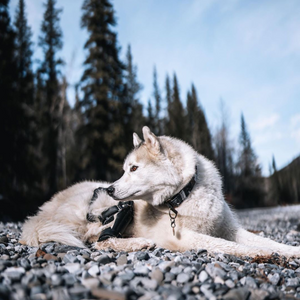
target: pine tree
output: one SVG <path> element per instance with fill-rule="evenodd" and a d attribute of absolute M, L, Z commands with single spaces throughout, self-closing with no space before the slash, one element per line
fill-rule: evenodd
<path fill-rule="evenodd" d="M 182 104 L 181 99 L 180 101 L 179 87 L 177 79 L 176 74 L 174 74 L 173 81 L 173 87 L 171 97 L 171 101 L 168 106 L 168 120 L 166 126 L 166 134 L 180 139 L 185 140 L 186 134 L 185 136 L 186 130 L 186 118 L 185 111 Z"/>
<path fill-rule="evenodd" d="M 153 96 L 155 101 L 155 105 L 154 124 L 154 128 L 152 129 L 155 134 L 157 135 L 161 135 L 162 133 L 162 122 L 160 114 L 161 114 L 161 97 L 159 88 L 157 80 L 157 72 L 156 67 L 154 67 L 153 74 Z"/>
<path fill-rule="evenodd" d="M 251 142 L 250 136 L 245 122 L 243 114 L 241 116 L 241 131 L 239 139 L 240 147 L 240 152 L 237 164 L 238 174 L 236 188 L 235 192 L 236 202 L 236 206 L 241 207 L 253 207 L 258 206 L 263 204 L 264 196 L 264 192 L 263 181 L 261 177 L 261 169 L 257 161 L 257 157 L 252 147 Z"/>
<path fill-rule="evenodd" d="M 130 109 L 125 94 L 126 89 L 124 88 L 123 77 L 124 66 L 119 59 L 119 49 L 117 45 L 117 35 L 112 29 L 116 24 L 113 7 L 109 0 L 85 0 L 83 6 L 82 27 L 87 29 L 89 37 L 84 47 L 89 53 L 84 63 L 85 69 L 81 80 L 82 88 L 84 94 L 81 104 L 85 117 L 85 124 L 81 131 L 84 135 L 86 147 L 85 151 L 86 161 L 84 176 L 88 178 L 107 180 L 112 180 L 119 176 L 120 166 L 128 150 L 125 146 L 125 139 L 129 138 L 123 130 L 128 127 Z"/>
<path fill-rule="evenodd" d="M 271 180 L 271 190 L 270 192 L 272 199 L 271 198 L 272 204 L 280 205 L 287 199 L 283 199 L 283 193 L 281 185 L 279 173 L 277 169 L 276 163 L 274 155 L 272 157 L 272 164 L 271 168 L 273 175 L 272 173 Z"/>
<path fill-rule="evenodd" d="M 171 104 L 172 100 L 170 81 L 168 74 L 166 77 L 165 87 L 166 89 L 166 98 L 167 106 L 168 108 Z"/>
<path fill-rule="evenodd" d="M 16 92 L 15 88 L 17 75 L 17 68 L 14 55 L 15 51 L 15 47 L 14 43 L 15 35 L 11 25 L 10 20 L 8 4 L 9 0 L 0 0 L 0 96 L 0 140 L 2 141 L 0 149 L 0 192 L 2 200 L 0 217 L 3 217 L 9 208 L 9 205 L 13 205 L 14 201 L 16 197 L 15 188 L 18 188 L 16 179 L 17 177 L 18 150 L 15 141 L 15 134 L 17 134 L 20 127 L 18 123 L 18 118 L 20 114 L 20 107 L 16 100 Z"/>
<path fill-rule="evenodd" d="M 67 184 L 78 181 L 81 177 L 80 173 L 83 168 L 84 158 L 84 152 L 85 146 L 83 142 L 79 133 L 79 129 L 83 127 L 84 121 L 84 117 L 81 108 L 79 93 L 79 83 L 74 85 L 75 95 L 75 103 L 72 109 L 69 105 L 67 101 L 66 102 L 64 110 L 64 116 L 65 122 L 66 130 L 65 134 L 66 144 L 66 160 Z"/>
<path fill-rule="evenodd" d="M 257 158 L 252 148 L 251 141 L 244 118 L 243 113 L 241 116 L 241 132 L 239 137 L 239 141 L 241 148 L 239 163 L 240 174 L 245 177 L 249 176 L 253 176 L 256 174 L 257 168 L 258 167 L 256 162 Z"/>
<path fill-rule="evenodd" d="M 190 90 L 189 92 L 188 90 L 187 97 L 187 142 L 192 145 L 196 150 L 197 146 L 198 126 L 197 127 L 198 111 L 198 103 L 194 101 L 196 99 L 192 97 Z"/>
<path fill-rule="evenodd" d="M 41 75 L 41 80 L 43 80 L 45 89 L 44 93 L 45 99 L 42 100 L 45 104 L 42 114 L 43 115 L 41 127 L 43 132 L 43 151 L 46 158 L 46 169 L 44 182 L 47 182 L 48 189 L 47 194 L 51 195 L 63 186 L 58 187 L 59 183 L 59 176 L 62 166 L 59 160 L 59 127 L 61 123 L 61 105 L 62 101 L 60 93 L 61 89 L 59 79 L 60 72 L 59 67 L 62 63 L 61 59 L 57 57 L 57 52 L 62 49 L 62 32 L 59 23 L 62 10 L 55 7 L 56 5 L 56 0 L 48 0 L 44 5 L 45 7 L 44 17 L 41 26 L 41 34 L 39 37 L 39 45 L 42 49 L 44 54 L 44 58 L 39 71 Z"/>
<path fill-rule="evenodd" d="M 40 182 L 40 174 L 38 164 L 38 151 L 37 153 L 38 137 L 37 115 L 34 99 L 34 76 L 32 68 L 32 33 L 27 21 L 25 10 L 25 5 L 24 0 L 19 0 L 16 11 L 16 15 L 14 25 L 16 34 L 15 45 L 15 59 L 17 67 L 16 97 L 15 99 L 20 107 L 20 113 L 18 120 L 20 128 L 17 135 L 15 135 L 17 145 L 19 149 L 18 154 L 18 187 L 22 189 L 23 201 L 28 208 L 36 209 L 40 202 L 41 195 L 39 194 Z M 24 202 L 24 197 L 28 199 Z"/>
<path fill-rule="evenodd" d="M 186 134 L 188 142 L 201 154 L 205 156 L 210 159 L 214 159 L 214 154 L 212 146 L 211 134 L 208 127 L 205 115 L 203 108 L 199 104 L 199 102 L 196 90 L 192 83 L 191 92 L 188 92 L 187 99 L 187 134 Z"/>
<path fill-rule="evenodd" d="M 130 132 L 134 131 L 135 132 L 141 132 L 141 128 L 145 125 L 145 119 L 143 115 L 143 105 L 139 101 L 138 95 L 142 88 L 142 85 L 138 82 L 137 77 L 137 67 L 133 63 L 133 59 L 131 51 L 131 47 L 132 46 L 128 45 L 126 57 L 126 62 L 125 64 L 126 70 L 125 76 L 126 92 L 129 104 L 131 108 L 130 119 L 130 129 L 129 127 Z"/>
<path fill-rule="evenodd" d="M 155 127 L 155 116 L 153 111 L 153 107 L 150 98 L 148 101 L 147 112 L 146 125 L 151 129 Z"/>
<path fill-rule="evenodd" d="M 217 129 L 214 137 L 215 153 L 216 157 L 215 159 L 217 167 L 222 175 L 223 185 L 225 196 L 229 202 L 232 202 L 232 195 L 234 188 L 234 170 L 233 153 L 234 149 L 230 140 L 229 133 L 228 116 L 225 110 L 224 102 L 221 99 L 220 106 L 221 115 L 220 117 L 221 123 Z"/>
<path fill-rule="evenodd" d="M 32 39 L 32 33 L 30 27 L 28 26 L 25 11 L 25 5 L 24 0 L 19 0 L 18 6 L 16 11 L 16 15 L 14 24 L 16 33 L 15 45 L 16 51 L 16 60 L 18 71 L 18 83 L 17 88 L 19 101 L 23 101 L 27 105 L 29 110 L 32 109 L 33 101 L 33 97 L 34 85 L 33 80 L 34 78 L 32 68 L 32 56 L 33 54 L 31 37 Z"/>
<path fill-rule="evenodd" d="M 163 119 L 163 130 L 164 134 L 168 134 L 168 127 L 170 124 L 171 107 L 172 97 L 170 81 L 168 74 L 166 75 L 165 84 L 165 101 L 167 105 L 166 108 L 166 113 L 164 118 Z"/>

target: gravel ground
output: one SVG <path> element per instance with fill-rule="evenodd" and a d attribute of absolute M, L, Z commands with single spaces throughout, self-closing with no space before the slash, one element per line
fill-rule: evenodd
<path fill-rule="evenodd" d="M 157 248 L 152 251 L 143 251 L 127 253 L 96 251 L 91 248 L 82 249 L 53 243 L 44 244 L 40 249 L 21 245 L 18 241 L 22 224 L 10 223 L 6 224 L 0 223 L 0 299 L 51 299 L 55 300 L 74 299 L 166 299 L 170 300 L 183 299 L 291 299 L 300 298 L 300 259 L 293 259 L 287 260 L 283 257 L 275 256 L 262 259 L 241 258 L 224 254 L 209 254 L 204 250 L 180 252 L 171 252 L 165 249 Z M 300 206 L 269 209 L 246 210 L 238 212 L 241 222 L 245 228 L 263 236 L 269 237 L 283 243 L 294 245 L 300 245 Z"/>

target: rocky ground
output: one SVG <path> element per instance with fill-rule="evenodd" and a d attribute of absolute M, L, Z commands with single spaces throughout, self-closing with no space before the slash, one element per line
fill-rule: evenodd
<path fill-rule="evenodd" d="M 224 254 L 208 254 L 205 250 L 189 251 L 181 253 L 158 248 L 151 251 L 144 251 L 129 253 L 95 251 L 92 247 L 83 249 L 61 245 L 54 243 L 47 243 L 39 249 L 20 245 L 18 241 L 22 225 L 12 223 L 4 224 L 0 223 L 0 299 L 51 299 L 55 300 L 74 299 L 166 299 L 170 300 L 183 299 L 291 299 L 300 298 L 300 259 L 287 259 L 277 256 L 261 259 L 253 259 L 248 257 L 240 258 Z M 256 233 L 290 245 L 300 245 L 300 206 L 271 209 L 250 210 L 237 212 L 244 227 Z"/>

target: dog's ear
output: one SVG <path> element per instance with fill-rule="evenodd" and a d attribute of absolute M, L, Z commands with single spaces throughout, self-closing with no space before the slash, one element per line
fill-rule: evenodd
<path fill-rule="evenodd" d="M 139 146 L 142 142 L 142 141 L 136 133 L 133 133 L 133 144 L 135 148 Z"/>
<path fill-rule="evenodd" d="M 144 126 L 142 130 L 143 131 L 143 135 L 145 142 L 146 145 L 148 149 L 152 152 L 156 153 L 160 152 L 160 144 L 157 137 L 153 134 L 147 126 Z"/>

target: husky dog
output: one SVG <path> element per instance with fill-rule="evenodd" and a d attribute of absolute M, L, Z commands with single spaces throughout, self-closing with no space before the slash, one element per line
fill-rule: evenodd
<path fill-rule="evenodd" d="M 148 127 L 143 127 L 143 142 L 134 132 L 133 137 L 134 150 L 126 157 L 123 168 L 125 174 L 107 189 L 110 196 L 119 201 L 135 200 L 135 214 L 133 223 L 128 233 L 133 238 L 123 239 L 112 238 L 105 241 L 96 243 L 95 248 L 100 249 L 112 248 L 116 250 L 131 250 L 134 245 L 138 244 L 142 245 L 141 237 L 151 240 L 160 247 L 181 251 L 204 248 L 211 252 L 221 252 L 241 256 L 269 255 L 275 252 L 288 257 L 295 256 L 300 257 L 300 247 L 294 247 L 278 243 L 269 239 L 258 236 L 247 231 L 241 227 L 235 215 L 224 200 L 222 192 L 222 185 L 220 176 L 214 164 L 203 156 L 199 154 L 183 141 L 165 136 L 156 137 Z"/>
<path fill-rule="evenodd" d="M 128 227 L 122 238 L 111 238 L 95 244 L 96 249 L 106 249 L 111 248 L 117 251 L 135 251 L 145 248 L 151 248 L 155 245 L 172 250 L 206 249 L 211 252 L 220 252 L 242 256 L 270 255 L 274 252 L 290 257 L 295 256 L 300 257 L 300 248 L 281 244 L 265 238 L 260 237 L 245 230 L 241 227 L 235 215 L 224 200 L 220 175 L 212 162 L 200 155 L 184 142 L 174 138 L 164 136 L 156 137 L 148 127 L 143 127 L 143 142 L 134 132 L 133 137 L 134 149 L 126 158 L 124 164 L 124 175 L 112 185 L 104 182 L 84 182 L 76 184 L 54 196 L 51 200 L 43 205 L 37 215 L 29 218 L 24 224 L 20 243 L 37 246 L 45 242 L 54 241 L 83 248 L 85 242 L 96 242 L 101 232 L 113 224 L 102 225 L 99 220 L 89 221 L 86 216 L 90 213 L 94 216 L 98 216 L 106 209 L 116 204 L 115 200 L 122 201 L 134 200 L 134 216 L 132 224 Z M 94 190 L 100 187 L 106 188 L 107 192 L 101 191 L 95 195 Z"/>

